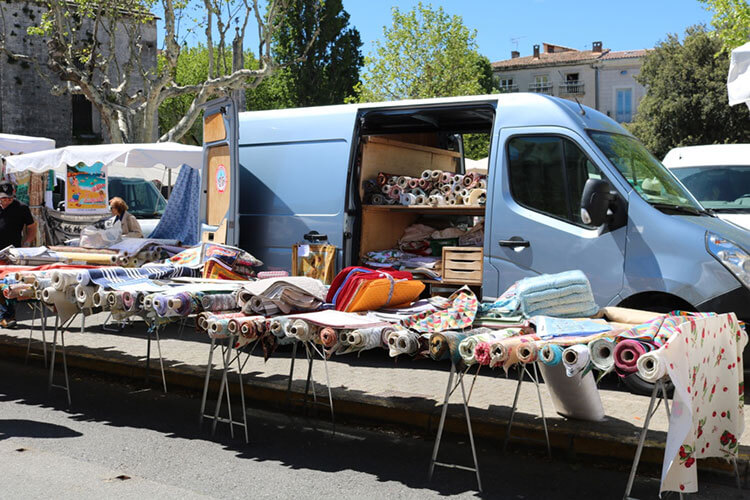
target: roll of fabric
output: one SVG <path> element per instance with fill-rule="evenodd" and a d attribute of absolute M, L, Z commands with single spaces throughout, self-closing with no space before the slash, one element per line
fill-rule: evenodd
<path fill-rule="evenodd" d="M 438 182 L 441 180 L 442 174 L 443 172 L 439 170 L 432 170 L 430 174 L 430 179 L 434 182 Z"/>
<path fill-rule="evenodd" d="M 390 357 L 395 357 L 401 354 L 413 355 L 417 353 L 420 347 L 420 336 L 418 333 L 408 330 L 395 330 L 389 334 L 387 340 Z"/>
<path fill-rule="evenodd" d="M 220 313 L 204 312 L 197 315 L 196 320 L 196 325 L 199 331 L 207 331 L 209 321 L 221 319 L 230 319 L 235 317 L 246 316 L 240 312 L 228 312 Z"/>
<path fill-rule="evenodd" d="M 287 336 L 287 332 L 288 326 L 291 326 L 292 321 L 287 318 L 274 318 L 270 323 L 269 328 L 272 334 L 278 338 L 283 338 Z"/>
<path fill-rule="evenodd" d="M 428 204 L 432 206 L 441 206 L 445 204 L 445 200 L 443 196 L 441 195 L 430 195 L 428 199 Z"/>
<path fill-rule="evenodd" d="M 297 319 L 293 322 L 289 328 L 289 333 L 295 337 L 299 340 L 304 342 L 311 340 L 314 333 L 314 329 L 313 326 L 302 320 Z"/>
<path fill-rule="evenodd" d="M 453 174 L 450 172 L 441 172 L 440 177 L 440 182 L 444 184 L 448 184 L 451 183 L 451 178 L 452 180 Z"/>
<path fill-rule="evenodd" d="M 400 196 L 403 192 L 402 188 L 397 185 L 393 186 L 392 186 L 388 194 L 388 197 L 394 200 L 399 200 Z"/>
<path fill-rule="evenodd" d="M 180 292 L 169 298 L 168 303 L 168 308 L 177 316 L 186 316 L 195 312 L 198 310 L 198 306 L 197 299 L 195 299 L 187 292 Z"/>
<path fill-rule="evenodd" d="M 410 178 L 408 182 L 408 187 L 411 189 L 417 189 L 419 186 L 419 179 L 414 178 Z"/>
<path fill-rule="evenodd" d="M 451 190 L 453 194 L 459 195 L 464 188 L 458 179 L 456 179 L 451 185 Z"/>
<path fill-rule="evenodd" d="M 452 186 L 449 184 L 444 184 L 440 186 L 440 190 L 443 194 L 444 196 L 449 194 L 452 193 Z"/>
<path fill-rule="evenodd" d="M 562 362 L 563 348 L 556 344 L 546 344 L 540 351 L 540 355 L 539 357 L 543 364 L 550 366 L 555 366 Z"/>
<path fill-rule="evenodd" d="M 163 317 L 167 316 L 170 311 L 168 307 L 168 303 L 169 297 L 166 295 L 158 294 L 152 298 L 152 306 L 154 310 L 158 316 Z"/>
<path fill-rule="evenodd" d="M 85 286 L 80 284 L 75 287 L 75 293 L 76 299 L 80 308 L 89 308 L 93 307 L 93 295 L 97 290 L 97 288 L 93 286 Z"/>
<path fill-rule="evenodd" d="M 107 305 L 110 310 L 119 311 L 125 310 L 124 301 L 124 297 L 127 295 L 131 295 L 130 292 L 122 291 L 112 291 L 107 296 Z"/>
<path fill-rule="evenodd" d="M 587 345 L 578 344 L 569 347 L 564 350 L 562 356 L 563 363 L 568 377 L 572 377 L 580 373 L 588 366 L 590 359 L 589 350 Z"/>
<path fill-rule="evenodd" d="M 518 346 L 518 359 L 520 363 L 527 364 L 537 361 L 539 352 L 538 346 L 536 342 L 529 342 Z"/>
<path fill-rule="evenodd" d="M 481 343 L 486 343 L 488 347 L 490 342 L 497 341 L 517 335 L 517 331 L 511 329 L 507 329 L 495 331 L 491 331 L 486 328 L 479 328 L 476 334 L 470 335 L 459 344 L 459 352 L 464 363 L 470 365 L 477 363 L 476 354 L 476 347 Z M 487 348 L 486 352 L 489 356 L 489 349 Z M 489 357 L 487 357 L 487 364 L 489 363 Z"/>
<path fill-rule="evenodd" d="M 322 327 L 319 332 L 320 343 L 327 348 L 333 348 L 339 342 L 338 335 L 335 329 L 328 327 Z"/>
<path fill-rule="evenodd" d="M 614 357 L 615 343 L 613 339 L 604 337 L 593 341 L 588 344 L 592 366 L 604 372 L 611 372 L 614 368 Z"/>
<path fill-rule="evenodd" d="M 371 197 L 371 204 L 376 205 L 384 205 L 385 203 L 385 199 L 384 195 L 375 193 Z"/>
<path fill-rule="evenodd" d="M 96 291 L 93 295 L 92 300 L 94 307 L 108 308 L 107 296 L 110 292 L 102 291 Z"/>
<path fill-rule="evenodd" d="M 79 282 L 76 278 L 77 274 L 77 271 L 56 270 L 52 274 L 52 284 L 55 289 L 59 290 L 63 290 L 69 287 L 73 287 Z"/>
<path fill-rule="evenodd" d="M 259 317 L 257 316 L 239 316 L 241 317 L 230 318 L 227 324 L 227 328 L 230 333 L 235 334 L 240 334 L 243 324 L 247 323 L 251 323 Z M 254 324 L 253 329 L 254 331 Z"/>
<path fill-rule="evenodd" d="M 476 206 L 477 205 L 482 205 L 486 204 L 486 189 L 472 189 L 469 194 L 469 201 L 468 205 Z"/>
<path fill-rule="evenodd" d="M 653 345 L 633 339 L 624 339 L 617 343 L 614 350 L 614 362 L 616 370 L 620 376 L 628 375 L 637 371 L 637 362 L 640 357 L 647 352 L 653 349 Z"/>
<path fill-rule="evenodd" d="M 347 334 L 342 334 L 340 339 L 341 343 L 344 348 L 340 353 L 357 352 L 371 349 L 383 346 L 381 333 L 384 327 L 374 327 L 370 328 L 357 329 L 352 331 Z"/>
<path fill-rule="evenodd" d="M 227 293 L 222 293 L 218 294 L 207 294 L 202 297 L 201 304 L 205 311 L 224 311 L 238 308 L 237 299 L 235 294 Z"/>
<path fill-rule="evenodd" d="M 654 383 L 663 378 L 667 375 L 667 367 L 660 357 L 657 351 L 650 351 L 640 356 L 637 361 L 637 371 L 640 377 L 648 382 Z"/>
<path fill-rule="evenodd" d="M 389 184 L 386 184 L 381 187 L 381 191 L 383 194 L 385 196 L 390 198 L 390 193 L 393 187 L 393 186 Z"/>
<path fill-rule="evenodd" d="M 461 360 L 459 349 L 459 343 L 468 336 L 464 333 L 448 331 L 440 333 L 433 333 L 430 338 L 429 343 L 429 348 L 430 356 L 435 360 L 451 359 L 454 363 Z"/>
<path fill-rule="evenodd" d="M 409 177 L 405 176 L 398 176 L 396 180 L 396 185 L 402 189 L 402 190 L 408 187 L 410 179 Z"/>
<path fill-rule="evenodd" d="M 478 189 L 482 189 L 486 190 L 487 188 L 487 183 L 486 179 L 480 179 L 477 184 Z"/>
<path fill-rule="evenodd" d="M 377 183 L 379 186 L 383 186 L 387 184 L 388 179 L 388 175 L 382 172 L 379 172 L 377 178 Z"/>
<path fill-rule="evenodd" d="M 432 170 L 424 170 L 421 175 L 420 178 L 423 180 L 427 181 L 431 180 L 432 176 Z"/>
<path fill-rule="evenodd" d="M 410 206 L 415 204 L 417 196 L 411 193 L 402 193 L 400 196 L 400 204 L 406 206 Z"/>
<path fill-rule="evenodd" d="M 132 310 L 134 304 L 136 303 L 134 294 L 128 291 L 124 292 L 123 292 L 122 296 L 123 306 L 124 310 L 128 311 Z"/>
<path fill-rule="evenodd" d="M 231 333 L 228 329 L 230 318 L 219 318 L 215 319 L 207 320 L 207 326 L 206 330 L 210 337 L 216 338 L 220 338 L 225 337 Z"/>
<path fill-rule="evenodd" d="M 418 195 L 415 200 L 414 205 L 420 205 L 418 206 L 425 205 L 427 204 L 428 197 L 427 199 L 426 195 Z"/>

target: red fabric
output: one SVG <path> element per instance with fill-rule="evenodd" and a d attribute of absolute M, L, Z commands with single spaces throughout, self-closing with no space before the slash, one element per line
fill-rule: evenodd
<path fill-rule="evenodd" d="M 59 263 L 55 263 L 46 265 L 34 266 L 8 265 L 0 265 L 0 280 L 9 274 L 18 272 L 31 271 L 58 270 L 71 269 L 88 269 L 105 267 L 109 267 L 111 266 L 88 265 L 75 265 Z"/>
<path fill-rule="evenodd" d="M 333 303 L 334 296 L 340 287 L 342 289 L 336 298 L 337 308 L 339 304 L 344 304 L 349 302 L 356 292 L 362 280 L 372 280 L 384 277 L 385 274 L 391 275 L 395 280 L 413 279 L 413 275 L 405 271 L 400 271 L 390 268 L 373 269 L 360 266 L 352 266 L 344 269 L 337 274 L 330 287 L 326 298 L 326 302 Z"/>

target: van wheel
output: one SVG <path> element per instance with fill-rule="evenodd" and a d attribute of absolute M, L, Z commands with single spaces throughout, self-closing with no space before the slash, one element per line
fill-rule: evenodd
<path fill-rule="evenodd" d="M 621 379 L 631 393 L 647 396 L 651 395 L 655 384 L 646 381 L 639 376 L 638 373 L 633 373 Z M 672 394 L 674 387 L 671 381 L 669 381 L 664 384 L 668 394 L 668 398 Z"/>

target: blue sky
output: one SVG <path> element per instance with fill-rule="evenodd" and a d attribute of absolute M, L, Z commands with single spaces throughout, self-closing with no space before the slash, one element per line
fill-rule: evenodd
<path fill-rule="evenodd" d="M 449 14 L 462 16 L 464 25 L 477 31 L 476 39 L 481 53 L 493 61 L 509 59 L 511 50 L 519 49 L 522 56 L 531 54 L 533 45 L 547 42 L 579 49 L 590 49 L 592 41 L 601 40 L 605 48 L 620 50 L 651 48 L 669 33 L 682 34 L 689 25 L 700 23 L 710 24 L 711 14 L 696 0 L 635 0 L 615 2 L 607 0 L 434 0 L 422 2 L 436 7 L 441 6 Z M 381 0 L 343 0 L 344 9 L 351 15 L 350 24 L 358 29 L 364 42 L 363 53 L 367 56 L 373 49 L 373 41 L 382 38 L 383 27 L 391 24 L 391 6 L 396 5 L 403 11 L 408 11 L 417 4 L 418 0 L 385 1 Z M 249 27 L 245 47 L 257 51 L 256 28 L 252 23 Z M 187 39 L 189 46 L 206 40 L 202 33 Z"/>

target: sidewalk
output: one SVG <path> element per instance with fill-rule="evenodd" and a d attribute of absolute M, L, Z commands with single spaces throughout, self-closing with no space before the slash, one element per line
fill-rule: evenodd
<path fill-rule="evenodd" d="M 383 425 L 393 425 L 434 439 L 450 367 L 449 363 L 398 357 L 395 362 L 381 349 L 355 355 L 334 356 L 328 363 L 336 416 Z M 565 419 L 556 414 L 548 391 L 543 386 L 541 392 L 554 455 L 584 454 L 619 459 L 630 465 L 650 399 L 617 388 L 617 380 L 605 380 L 600 392 L 607 418 L 601 422 L 585 422 Z M 105 332 L 101 328 L 107 313 L 86 317 L 86 331 L 81 333 L 79 319 L 65 335 L 68 366 L 143 380 L 147 347 L 145 324 L 138 322 L 119 333 Z M 517 384 L 517 379 L 505 377 L 503 371 L 483 368 L 473 386 L 470 403 L 473 430 L 476 439 L 497 441 L 500 452 Z M 190 320 L 180 335 L 178 325 L 171 325 L 161 335 L 161 349 L 164 360 L 168 388 L 181 388 L 199 392 L 203 386 L 210 342 L 206 335 L 195 332 Z M 287 386 L 292 347 L 281 347 L 265 364 L 259 345 L 244 369 L 248 411 L 258 404 L 276 409 L 286 410 Z M 514 437 L 531 439 L 543 447 L 544 433 L 536 391 L 532 382 L 523 382 L 512 432 Z M 666 414 L 660 406 L 652 420 L 641 463 L 661 464 L 668 425 Z M 30 319 L 24 319 L 16 330 L 0 329 L 0 356 L 24 359 L 28 340 Z M 465 434 L 466 428 L 459 389 L 453 396 L 446 424 L 446 431 Z M 746 485 L 750 468 L 750 412 L 745 412 L 746 431 L 741 439 L 739 467 Z M 307 371 L 303 348 L 297 354 L 292 391 L 303 393 Z M 313 376 L 318 397 L 327 401 L 324 363 L 319 358 L 314 362 Z M 217 348 L 214 355 L 211 388 L 207 408 L 212 411 L 220 377 L 220 352 Z M 155 340 L 151 345 L 151 386 L 161 388 L 157 346 Z M 42 365 L 41 333 L 37 320 L 30 363 Z M 731 465 L 720 459 L 700 460 L 700 468 L 731 473 Z M 71 378 L 71 393 L 73 408 L 76 400 L 76 381 Z M 317 415 L 322 419 L 329 419 L 328 408 L 320 407 Z M 56 371 L 56 382 L 61 382 L 62 372 L 58 356 Z M 47 340 L 51 344 L 53 321 L 48 321 Z M 474 378 L 468 375 L 465 380 L 467 392 Z M 196 404 L 195 414 L 184 417 L 198 419 L 199 409 Z M 51 398 L 63 398 L 62 393 L 52 393 Z M 236 384 L 236 377 L 230 376 L 230 383 Z"/>

